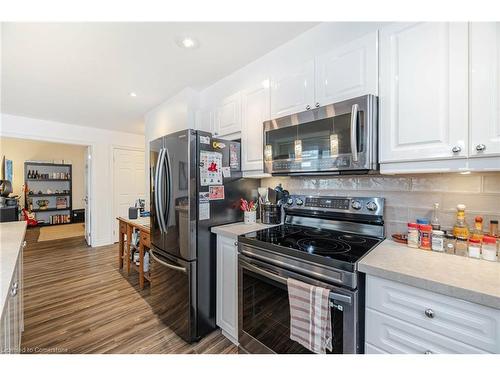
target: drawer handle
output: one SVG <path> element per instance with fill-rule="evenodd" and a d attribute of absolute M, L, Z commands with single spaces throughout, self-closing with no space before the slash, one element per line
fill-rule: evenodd
<path fill-rule="evenodd" d="M 425 315 L 429 318 L 434 318 L 435 314 L 433 310 L 431 309 L 426 309 L 425 311 Z"/>
<path fill-rule="evenodd" d="M 434 354 L 430 351 L 428 350 L 423 353 L 425 354 Z"/>

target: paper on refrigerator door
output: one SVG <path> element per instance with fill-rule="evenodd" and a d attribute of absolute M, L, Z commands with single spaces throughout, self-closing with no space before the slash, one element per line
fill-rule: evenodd
<path fill-rule="evenodd" d="M 201 186 L 219 185 L 223 185 L 222 166 L 222 154 L 218 152 L 204 151 L 200 151 L 200 182 Z"/>
<path fill-rule="evenodd" d="M 199 220 L 206 220 L 210 219 L 210 205 L 209 196 L 210 196 L 209 192 L 200 192 L 199 195 Z"/>

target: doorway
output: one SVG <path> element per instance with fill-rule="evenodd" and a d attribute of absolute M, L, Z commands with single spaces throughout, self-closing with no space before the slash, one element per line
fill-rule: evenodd
<path fill-rule="evenodd" d="M 9 177 L 12 185 L 12 191 L 11 196 L 17 198 L 17 211 L 16 220 L 28 220 L 27 241 L 32 242 L 40 242 L 78 237 L 87 238 L 87 244 L 91 245 L 90 236 L 90 212 L 87 204 L 89 195 L 88 191 L 90 171 L 87 161 L 90 154 L 90 148 L 85 145 L 68 144 L 26 139 L 6 137 L 1 137 L 2 149 L 2 156 L 10 162 L 12 172 Z"/>

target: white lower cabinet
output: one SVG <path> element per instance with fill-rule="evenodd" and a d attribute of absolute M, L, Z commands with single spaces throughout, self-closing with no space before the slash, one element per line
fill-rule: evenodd
<path fill-rule="evenodd" d="M 365 352 L 372 353 L 378 351 L 392 353 L 421 353 L 425 354 L 438 353 L 500 353 L 500 310 L 417 288 L 400 283 L 368 275 L 366 281 L 365 342 Z"/>
<path fill-rule="evenodd" d="M 238 252 L 237 247 L 237 240 L 219 235 L 217 237 L 217 254 L 216 299 L 216 323 L 222 330 L 223 334 L 236 344 L 238 343 L 238 296 L 237 281 L 238 267 L 237 256 Z"/>
<path fill-rule="evenodd" d="M 21 335 L 24 328 L 23 310 L 22 285 L 22 275 L 23 271 L 22 267 L 23 257 L 23 249 L 21 249 L 19 253 L 17 264 L 13 274 L 11 283 L 9 287 L 9 291 L 4 309 L 1 313 L 0 328 L 0 354 L 11 354 L 20 353 L 21 347 Z"/>

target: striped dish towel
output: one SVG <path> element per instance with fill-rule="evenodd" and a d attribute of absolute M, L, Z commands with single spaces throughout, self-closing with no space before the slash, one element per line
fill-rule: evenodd
<path fill-rule="evenodd" d="M 325 354 L 327 349 L 332 351 L 332 338 L 331 315 L 329 304 L 329 297 L 330 291 L 324 288 L 310 285 L 290 278 L 287 281 L 290 309 L 290 339 L 299 343 L 314 353 Z"/>

